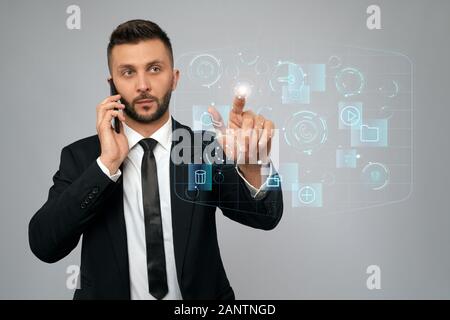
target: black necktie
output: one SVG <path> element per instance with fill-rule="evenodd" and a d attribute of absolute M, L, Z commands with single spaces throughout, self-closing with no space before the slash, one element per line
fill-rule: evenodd
<path fill-rule="evenodd" d="M 153 150 L 157 143 L 157 141 L 151 138 L 146 138 L 138 142 L 144 148 L 141 170 L 141 174 L 143 202 L 146 242 L 147 264 L 149 292 L 157 299 L 161 299 L 168 293 L 166 270 L 165 256 L 163 235 L 157 174 L 157 168 Z"/>

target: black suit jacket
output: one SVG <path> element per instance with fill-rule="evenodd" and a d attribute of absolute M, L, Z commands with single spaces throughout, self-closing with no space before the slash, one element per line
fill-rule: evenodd
<path fill-rule="evenodd" d="M 67 256 L 77 245 L 83 234 L 80 272 L 81 288 L 75 291 L 74 299 L 130 299 L 130 291 L 127 240 L 123 206 L 123 181 L 121 176 L 116 183 L 105 175 L 96 162 L 100 154 L 100 143 L 97 135 L 77 141 L 62 149 L 59 170 L 55 173 L 46 203 L 35 213 L 29 224 L 29 241 L 32 252 L 42 261 L 53 263 Z M 188 191 L 188 165 L 174 164 L 171 159 L 170 170 L 172 219 L 173 235 L 177 277 L 183 299 L 234 299 L 234 293 L 229 283 L 221 260 L 216 231 L 215 211 L 218 206 L 226 217 L 251 227 L 266 230 L 273 229 L 278 223 L 282 215 L 283 207 L 281 188 L 269 191 L 263 199 L 257 200 L 252 198 L 248 189 L 237 173 L 233 165 L 213 165 L 213 174 L 221 174 L 220 179 L 213 179 L 212 191 Z M 191 129 L 173 120 L 173 129 L 185 128 L 193 139 L 185 142 L 191 147 L 195 136 Z M 184 141 L 173 141 L 172 146 L 182 143 Z M 212 138 L 209 143 L 217 143 Z"/>

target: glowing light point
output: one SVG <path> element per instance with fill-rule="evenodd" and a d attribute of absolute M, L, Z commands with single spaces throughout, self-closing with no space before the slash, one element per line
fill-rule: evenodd
<path fill-rule="evenodd" d="M 245 82 L 238 82 L 235 86 L 233 92 L 234 90 L 234 95 L 239 98 L 247 98 L 250 96 L 251 92 L 251 86 L 249 83 Z"/>

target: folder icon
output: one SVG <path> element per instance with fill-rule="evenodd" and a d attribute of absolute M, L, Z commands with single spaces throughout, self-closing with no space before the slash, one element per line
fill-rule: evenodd
<path fill-rule="evenodd" d="M 360 136 L 360 141 L 363 142 L 378 142 L 379 140 L 379 128 L 377 127 L 371 127 L 368 125 L 363 125 L 365 124 L 361 125 Z"/>
<path fill-rule="evenodd" d="M 267 186 L 270 187 L 279 187 L 280 185 L 280 178 L 278 177 L 269 177 L 267 180 Z"/>

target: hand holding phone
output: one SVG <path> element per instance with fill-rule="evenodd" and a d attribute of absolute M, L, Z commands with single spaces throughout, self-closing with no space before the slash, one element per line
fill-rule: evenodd
<path fill-rule="evenodd" d="M 97 105 L 97 120 L 96 125 L 99 141 L 100 139 L 100 160 L 108 169 L 111 175 L 112 174 L 116 173 L 129 151 L 128 141 L 123 129 L 122 121 L 126 121 L 123 113 L 119 111 L 122 110 L 126 107 L 118 101 L 121 97 L 117 92 L 113 82 L 109 80 L 112 96 L 109 96 Z"/>

